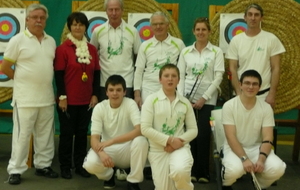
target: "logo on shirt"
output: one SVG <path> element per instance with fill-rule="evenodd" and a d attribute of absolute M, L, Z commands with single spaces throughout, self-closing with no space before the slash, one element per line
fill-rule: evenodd
<path fill-rule="evenodd" d="M 162 132 L 167 135 L 174 136 L 175 132 L 176 132 L 181 120 L 181 117 L 178 117 L 176 120 L 175 126 L 173 123 L 172 125 L 172 121 L 174 121 L 174 119 L 170 118 L 169 117 L 169 121 L 167 117 L 165 123 L 163 123 L 162 128 Z"/>
<path fill-rule="evenodd" d="M 157 70 L 159 70 L 165 65 L 171 63 L 170 58 L 170 56 L 168 56 L 165 62 L 161 64 L 158 63 L 158 58 L 154 64 L 154 68 L 152 72 L 152 73 Z"/>
<path fill-rule="evenodd" d="M 266 49 L 259 47 L 258 46 L 257 51 L 264 51 Z"/>

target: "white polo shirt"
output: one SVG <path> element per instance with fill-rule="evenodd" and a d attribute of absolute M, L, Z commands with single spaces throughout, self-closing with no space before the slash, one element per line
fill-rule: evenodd
<path fill-rule="evenodd" d="M 149 139 L 150 147 L 150 151 L 164 151 L 164 147 L 166 146 L 168 138 L 171 136 L 177 137 L 183 139 L 187 144 L 197 136 L 198 130 L 196 121 L 192 106 L 190 102 L 184 97 L 177 93 L 175 99 L 171 103 L 161 88 L 159 91 L 148 96 L 142 107 L 141 116 L 141 126 L 142 134 Z"/>
<path fill-rule="evenodd" d="M 116 108 L 111 108 L 109 99 L 104 100 L 96 105 L 93 111 L 91 121 L 92 121 L 91 126 L 91 134 L 93 135 L 98 134 L 96 135 L 101 135 L 102 141 L 106 141 L 118 136 L 125 134 L 133 130 L 135 126 L 140 124 L 140 112 L 135 101 L 129 98 L 124 97 L 120 107 Z"/>
<path fill-rule="evenodd" d="M 136 63 L 136 69 L 134 77 L 134 90 L 146 90 L 152 92 L 157 92 L 161 87 L 159 80 L 159 72 L 161 67 L 168 63 L 177 65 L 178 60 L 180 52 L 185 46 L 182 40 L 174 37 L 169 34 L 168 33 L 168 37 L 163 41 L 158 41 L 154 36 L 148 40 L 143 42 L 139 50 Z M 144 100 L 147 97 L 143 97 Z"/>
<path fill-rule="evenodd" d="M 270 87 L 271 79 L 271 72 L 270 59 L 272 56 L 280 54 L 286 51 L 284 47 L 278 38 L 273 34 L 266 31 L 262 30 L 259 34 L 253 37 L 250 37 L 245 34 L 245 32 L 235 36 L 231 41 L 228 49 L 226 55 L 226 59 L 238 60 L 238 79 L 244 71 L 248 70 L 253 69 L 260 73 L 262 80 L 261 90 L 264 90 Z"/>
<path fill-rule="evenodd" d="M 183 49 L 181 53 L 179 58 L 178 67 L 180 71 L 180 80 L 178 86 L 178 91 L 185 96 L 185 95 L 190 93 L 197 79 L 199 72 L 203 73 L 200 75 L 191 95 L 194 98 L 190 101 L 194 102 L 194 103 L 202 97 L 206 99 L 205 104 L 216 105 L 218 94 L 217 90 L 223 78 L 224 68 L 224 58 L 222 50 L 219 47 L 212 45 L 209 41 L 207 45 L 200 54 L 195 47 L 195 43 L 192 45 Z"/>
<path fill-rule="evenodd" d="M 123 19 L 121 25 L 115 29 L 110 25 L 108 21 L 100 26 L 96 27 L 92 34 L 90 42 L 92 44 L 97 48 L 98 52 L 101 70 L 100 81 L 100 86 L 103 88 L 108 77 L 114 74 L 121 75 L 125 79 L 127 88 L 132 88 L 133 86 L 134 65 L 133 60 L 133 54 L 137 54 L 140 46 L 141 42 L 137 29 L 132 26 L 127 24 Z"/>
<path fill-rule="evenodd" d="M 54 104 L 54 93 L 52 84 L 54 71 L 53 66 L 53 60 L 54 60 L 56 44 L 53 38 L 44 32 L 44 37 L 40 43 L 34 34 L 33 36 L 28 29 L 22 32 L 11 38 L 4 53 L 4 59 L 14 63 L 15 69 L 14 77 L 13 96 L 12 107 L 17 103 L 18 107 L 37 107 L 48 106 Z"/>

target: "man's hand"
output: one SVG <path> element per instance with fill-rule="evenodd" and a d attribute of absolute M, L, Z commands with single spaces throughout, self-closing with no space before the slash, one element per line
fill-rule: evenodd
<path fill-rule="evenodd" d="M 101 151 L 105 150 L 103 149 L 110 146 L 113 144 L 113 140 L 112 139 L 107 141 L 101 142 L 97 145 L 97 148 Z"/>
<path fill-rule="evenodd" d="M 269 93 L 266 98 L 265 101 L 266 102 L 271 105 L 271 106 L 274 110 L 275 104 L 275 96 Z"/>
<path fill-rule="evenodd" d="M 90 107 L 91 108 L 96 107 L 94 106 L 98 103 L 98 99 L 97 96 L 93 95 L 90 100 L 89 108 Z"/>
<path fill-rule="evenodd" d="M 166 152 L 171 153 L 175 150 L 171 145 L 167 144 L 167 145 L 164 149 Z"/>
<path fill-rule="evenodd" d="M 63 99 L 65 100 L 59 100 L 59 108 L 63 111 L 61 112 L 65 112 L 67 109 L 67 99 Z"/>
<path fill-rule="evenodd" d="M 251 173 L 249 172 L 254 171 L 254 164 L 249 160 L 251 159 L 247 159 L 242 163 L 243 165 L 243 167 L 246 172 Z"/>
<path fill-rule="evenodd" d="M 184 142 L 183 144 L 184 141 L 182 139 L 175 137 L 169 137 L 172 138 L 170 143 L 169 144 L 174 150 L 175 148 L 175 150 L 180 148 L 184 146 Z"/>
<path fill-rule="evenodd" d="M 105 167 L 112 168 L 114 167 L 114 163 L 111 157 L 108 155 L 103 151 L 99 151 L 98 154 L 101 160 L 101 161 Z"/>
<path fill-rule="evenodd" d="M 142 100 L 140 96 L 135 96 L 134 99 L 137 104 L 139 108 L 140 110 L 142 105 Z"/>
<path fill-rule="evenodd" d="M 254 166 L 254 172 L 259 173 L 263 172 L 263 171 L 265 167 L 265 166 L 264 162 L 259 159 Z"/>

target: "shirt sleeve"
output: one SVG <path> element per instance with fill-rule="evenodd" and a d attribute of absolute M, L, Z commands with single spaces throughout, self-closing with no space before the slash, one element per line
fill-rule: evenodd
<path fill-rule="evenodd" d="M 134 33 L 134 37 L 133 52 L 136 56 L 137 55 L 139 51 L 139 49 L 141 45 L 141 40 L 138 32 L 135 28 Z"/>
<path fill-rule="evenodd" d="M 184 50 L 182 50 L 180 54 L 177 66 L 180 72 L 180 78 L 179 83 L 177 87 L 177 92 L 182 95 L 184 96 L 185 83 L 186 67 L 186 63 L 184 57 Z"/>
<path fill-rule="evenodd" d="M 15 63 L 17 61 L 19 54 L 19 48 L 17 36 L 13 36 L 15 37 L 12 37 L 8 43 L 6 48 L 5 49 L 4 53 L 3 58 L 4 59 L 13 63 Z"/>
<path fill-rule="evenodd" d="M 137 56 L 136 65 L 135 65 L 136 67 L 134 75 L 134 90 L 141 90 L 142 83 L 143 79 L 143 76 L 144 70 L 146 66 L 147 59 L 144 50 L 143 52 L 143 47 L 145 46 L 141 45 Z"/>
<path fill-rule="evenodd" d="M 146 100 L 143 104 L 142 106 L 141 117 L 141 131 L 143 135 L 152 141 L 162 146 L 166 146 L 169 136 L 158 131 L 153 128 L 154 123 L 153 122 L 155 119 L 155 115 L 153 101 L 153 96 L 148 96 Z"/>
<path fill-rule="evenodd" d="M 100 45 L 98 41 L 98 33 L 97 35 L 99 28 L 100 27 L 96 27 L 92 33 L 92 35 L 90 41 L 91 44 L 96 47 L 97 51 L 98 50 Z"/>
<path fill-rule="evenodd" d="M 238 51 L 237 47 L 238 48 L 236 43 L 237 39 L 236 41 L 234 37 L 230 42 L 226 53 L 226 56 L 225 56 L 227 59 L 238 60 Z"/>
<path fill-rule="evenodd" d="M 140 118 L 141 113 L 140 112 L 138 107 L 135 101 L 131 99 L 128 99 L 130 102 L 129 108 L 130 118 L 133 125 L 134 126 L 139 125 L 141 123 Z"/>
<path fill-rule="evenodd" d="M 103 127 L 102 112 L 105 112 L 105 109 L 103 109 L 103 105 L 105 104 L 101 103 L 98 103 L 94 108 L 92 113 L 91 122 L 91 135 L 102 135 Z"/>

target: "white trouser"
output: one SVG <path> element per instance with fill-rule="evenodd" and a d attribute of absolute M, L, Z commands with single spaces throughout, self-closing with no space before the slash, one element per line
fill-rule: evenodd
<path fill-rule="evenodd" d="M 193 163 L 193 158 L 191 154 L 189 146 L 185 146 L 171 153 L 164 152 L 149 152 L 148 158 L 150 162 L 152 171 L 152 175 L 155 187 L 155 190 L 192 190 L 195 188 L 191 182 L 191 170 Z"/>
<path fill-rule="evenodd" d="M 52 160 L 54 156 L 54 151 L 55 147 L 54 142 L 54 105 L 43 107 L 33 107 L 19 108 L 15 104 L 13 111 L 13 127 L 12 150 L 11 156 L 7 170 L 9 174 L 22 174 L 26 171 L 28 167 L 26 163 L 28 158 L 30 139 L 32 132 L 34 137 L 34 162 L 35 168 L 42 168 L 51 166 Z"/>
<path fill-rule="evenodd" d="M 230 186 L 239 178 L 246 173 L 243 168 L 243 165 L 239 157 L 232 151 L 228 145 L 225 145 L 224 150 L 224 157 L 222 160 L 223 165 L 221 174 L 223 179 L 223 186 Z M 270 186 L 274 182 L 280 178 L 285 172 L 286 164 L 276 155 L 272 149 L 266 160 L 265 165 L 265 170 L 261 173 L 257 173 L 256 176 L 261 188 L 266 188 Z M 259 145 L 251 148 L 244 148 L 245 151 L 248 157 L 254 165 L 257 161 L 259 156 Z"/>
<path fill-rule="evenodd" d="M 143 170 L 147 158 L 148 150 L 148 143 L 145 137 L 139 136 L 134 139 L 130 141 L 120 144 L 115 144 L 105 148 L 104 151 L 111 157 L 113 161 L 115 166 L 119 168 L 131 168 L 129 175 L 127 177 L 127 181 L 134 183 L 138 183 L 143 181 Z M 104 180 L 108 180 L 112 177 L 113 173 L 113 169 L 105 167 L 102 163 L 98 155 L 94 150 L 90 149 L 84 161 L 83 166 L 89 173 L 94 174 L 100 179 Z"/>

